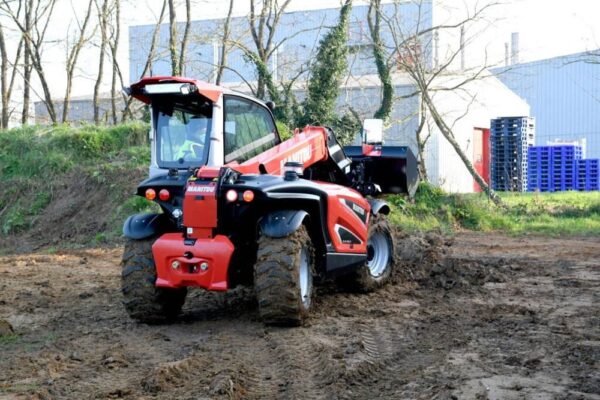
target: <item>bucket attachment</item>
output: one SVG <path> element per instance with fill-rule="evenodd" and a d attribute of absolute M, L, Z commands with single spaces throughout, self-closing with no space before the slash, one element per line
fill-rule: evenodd
<path fill-rule="evenodd" d="M 419 183 L 417 161 L 414 154 L 408 146 L 383 146 L 383 121 L 379 119 L 365 119 L 363 127 L 362 136 L 363 146 L 344 146 L 345 155 L 352 160 L 353 184 L 359 191 L 365 194 L 390 193 L 394 194 L 403 193 L 407 194 L 412 198 L 415 194 Z"/>
<path fill-rule="evenodd" d="M 355 173 L 363 175 L 359 178 L 366 185 L 377 185 L 382 193 L 390 193 L 394 194 L 403 193 L 413 197 L 416 192 L 419 180 L 418 175 L 417 161 L 415 156 L 409 147 L 405 146 L 376 146 L 370 151 L 365 154 L 363 151 L 368 146 L 348 146 L 343 148 L 347 156 L 352 160 L 352 168 Z"/>

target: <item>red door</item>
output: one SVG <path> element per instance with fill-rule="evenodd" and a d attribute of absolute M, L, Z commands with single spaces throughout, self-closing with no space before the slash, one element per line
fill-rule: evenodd
<path fill-rule="evenodd" d="M 490 133 L 489 129 L 481 128 L 475 128 L 473 134 L 473 165 L 475 169 L 487 184 L 489 184 L 490 165 Z M 476 192 L 482 192 L 481 188 L 474 179 L 473 186 L 473 190 Z"/>

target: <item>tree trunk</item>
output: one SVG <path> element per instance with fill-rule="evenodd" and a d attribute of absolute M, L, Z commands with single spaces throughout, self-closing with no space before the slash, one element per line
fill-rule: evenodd
<path fill-rule="evenodd" d="M 463 162 L 468 171 L 479 185 L 493 202 L 497 205 L 501 206 L 503 203 L 500 197 L 495 192 L 483 179 L 475 169 L 471 162 L 455 139 L 451 128 L 447 125 L 445 121 L 439 113 L 427 90 L 423 90 L 422 93 L 423 100 L 427 106 L 436 125 L 442 134 L 452 146 Z"/>
<path fill-rule="evenodd" d="M 384 46 L 380 37 L 381 15 L 381 0 L 371 0 L 369 7 L 367 18 L 373 44 L 373 54 L 378 73 L 379 78 L 382 84 L 382 96 L 380 105 L 374 115 L 375 118 L 382 119 L 385 123 L 389 120 L 392 110 L 394 92 L 389 67 L 386 62 Z"/>
<path fill-rule="evenodd" d="M 172 71 L 171 76 L 180 76 L 180 68 L 178 60 L 177 41 L 177 29 L 176 12 L 176 8 L 174 4 L 174 0 L 168 0 L 169 8 L 169 30 L 170 28 L 169 45 L 170 55 L 171 59 Z"/>
<path fill-rule="evenodd" d="M 225 66 L 227 62 L 227 41 L 229 40 L 230 30 L 230 23 L 234 4 L 234 0 L 230 0 L 229 10 L 225 21 L 221 46 L 221 52 L 219 60 L 219 64 L 217 70 L 217 75 L 215 79 L 216 85 L 220 85 L 224 71 Z"/>
<path fill-rule="evenodd" d="M 4 129 L 8 128 L 9 116 L 8 91 L 8 81 L 7 77 L 8 71 L 8 63 L 9 63 L 4 34 L 4 30 L 2 25 L 0 23 L 0 55 L 1 59 L 0 70 L 0 78 L 1 106 L 2 108 L 0 124 L 0 128 Z"/>
<path fill-rule="evenodd" d="M 112 69 L 111 92 L 111 102 L 112 120 L 114 126 L 118 123 L 117 110 L 117 93 L 116 88 L 117 78 L 120 74 L 120 70 L 119 68 L 117 59 L 118 55 L 118 49 L 120 37 L 120 0 L 115 0 L 115 16 L 114 27 L 115 31 L 113 40 L 110 45 L 111 50 L 112 62 Z"/>
<path fill-rule="evenodd" d="M 88 6 L 84 20 L 79 32 L 79 35 L 75 43 L 71 49 L 68 49 L 67 62 L 66 68 L 67 70 L 65 96 L 63 101 L 62 122 L 65 123 L 68 121 L 68 117 L 70 106 L 73 77 L 80 52 L 87 40 L 85 35 L 91 16 L 93 4 L 93 0 L 89 0 Z"/>
<path fill-rule="evenodd" d="M 426 165 L 424 155 L 425 148 L 428 137 L 424 139 L 422 136 L 426 121 L 426 109 L 425 105 L 423 101 L 421 101 L 420 110 L 420 120 L 419 125 L 416 132 L 417 150 L 417 166 L 420 180 L 428 183 L 428 177 Z"/>
<path fill-rule="evenodd" d="M 107 38 L 107 20 L 108 0 L 103 0 L 102 6 L 99 17 L 100 23 L 101 37 L 99 61 L 98 73 L 94 88 L 93 100 L 94 112 L 94 121 L 96 125 L 100 125 L 100 109 L 99 100 L 100 88 L 103 78 L 105 53 Z"/>
<path fill-rule="evenodd" d="M 189 36 L 191 25 L 191 0 L 185 0 L 186 8 L 186 22 L 183 35 L 178 65 L 180 74 L 184 75 L 185 73 L 186 53 Z"/>
<path fill-rule="evenodd" d="M 30 42 L 32 19 L 33 0 L 27 0 L 24 2 L 25 24 L 25 32 L 22 32 L 25 43 L 23 81 L 24 79 L 23 94 L 23 105 L 21 123 L 24 125 L 28 124 L 29 120 L 30 93 L 32 69 L 31 62 L 31 47 Z"/>
<path fill-rule="evenodd" d="M 10 79 L 7 94 L 7 102 L 10 104 L 11 99 L 15 81 L 16 80 L 16 76 L 18 72 L 18 66 L 20 62 L 21 56 L 23 49 L 23 44 L 24 40 L 21 36 L 14 60 Z"/>

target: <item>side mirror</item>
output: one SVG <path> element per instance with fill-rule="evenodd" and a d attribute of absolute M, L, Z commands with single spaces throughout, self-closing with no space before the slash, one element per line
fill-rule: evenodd
<path fill-rule="evenodd" d="M 275 110 L 276 106 L 276 104 L 272 101 L 268 101 L 264 104 L 271 110 L 272 113 Z"/>
<path fill-rule="evenodd" d="M 383 119 L 365 119 L 363 125 L 363 142 L 367 144 L 379 144 L 383 143 Z"/>

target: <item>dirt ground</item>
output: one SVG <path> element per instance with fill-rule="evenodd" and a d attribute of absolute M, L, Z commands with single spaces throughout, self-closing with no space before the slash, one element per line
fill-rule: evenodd
<path fill-rule="evenodd" d="M 419 238 L 399 236 L 399 264 L 394 283 L 369 295 L 337 293 L 329 287 L 320 289 L 316 310 L 308 327 L 286 329 L 262 326 L 250 289 L 236 290 L 224 295 L 191 291 L 181 321 L 172 325 L 150 326 L 133 323 L 124 312 L 120 296 L 120 249 L 98 249 L 55 253 L 0 256 L 0 331 L 0 399 L 41 398 L 97 399 L 114 398 L 145 399 L 275 399 L 600 399 L 600 241 L 596 238 L 515 238 L 492 234 L 461 233 L 451 243 L 434 235 Z"/>

